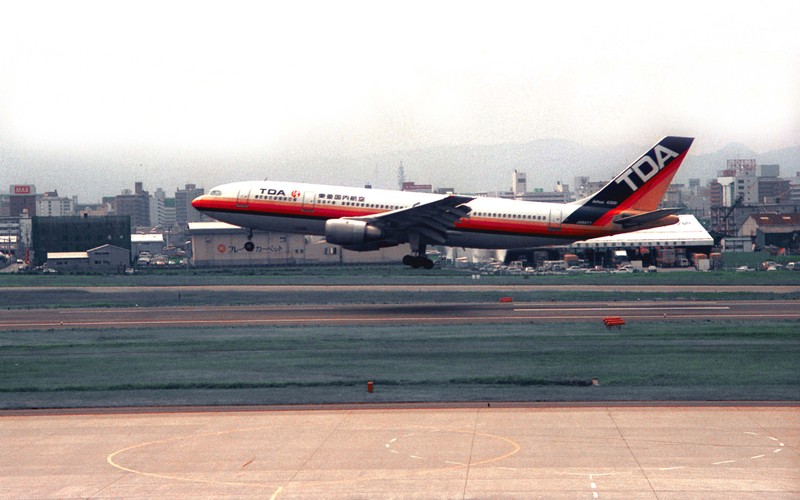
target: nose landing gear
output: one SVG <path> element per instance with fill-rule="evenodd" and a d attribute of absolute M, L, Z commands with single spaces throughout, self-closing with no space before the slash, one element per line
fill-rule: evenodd
<path fill-rule="evenodd" d="M 254 251 L 255 247 L 254 243 L 251 241 L 253 236 L 253 230 L 249 229 L 248 235 L 247 237 L 248 241 L 244 244 L 244 248 L 247 252 L 251 252 Z"/>

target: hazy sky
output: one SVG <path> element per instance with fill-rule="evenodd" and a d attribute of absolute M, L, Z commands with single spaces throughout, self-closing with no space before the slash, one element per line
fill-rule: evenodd
<path fill-rule="evenodd" d="M 205 185 L 251 177 L 260 169 L 289 180 L 293 173 L 270 167 L 270 162 L 294 163 L 304 158 L 349 157 L 445 144 L 493 144 L 557 137 L 596 147 L 626 143 L 649 145 L 668 134 L 697 136 L 693 154 L 711 152 L 731 142 L 740 142 L 757 151 L 800 145 L 800 1 L 547 2 L 347 2 L 54 1 L 0 1 L 0 191 L 12 183 L 35 182 L 40 192 L 60 186 L 61 194 L 113 194 L 141 179 L 151 191 L 161 184 L 169 190 L 187 181 Z M 193 160 L 208 153 L 225 171 L 198 179 Z M 121 176 L 117 170 L 147 163 L 141 175 Z M 253 167 L 241 173 L 229 164 L 238 161 Z M 69 168 L 58 169 L 59 159 L 69 158 Z M 169 166 L 159 164 L 160 155 L 171 158 Z M 313 174 L 304 171 L 300 180 L 313 180 Z M 184 154 L 193 161 L 174 162 Z"/>

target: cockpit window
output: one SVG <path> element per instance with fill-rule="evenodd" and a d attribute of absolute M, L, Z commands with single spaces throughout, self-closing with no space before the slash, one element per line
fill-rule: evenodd
<path fill-rule="evenodd" d="M 212 190 L 209 194 L 212 196 L 221 196 L 222 194 L 223 193 L 219 190 Z"/>

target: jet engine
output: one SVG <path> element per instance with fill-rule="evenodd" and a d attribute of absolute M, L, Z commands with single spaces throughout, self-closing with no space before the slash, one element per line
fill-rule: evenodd
<path fill-rule="evenodd" d="M 327 242 L 344 246 L 351 245 L 361 245 L 370 241 L 374 241 L 383 238 L 383 231 L 377 227 L 371 225 L 366 222 L 352 219 L 331 219 L 326 221 L 325 226 L 325 235 Z"/>

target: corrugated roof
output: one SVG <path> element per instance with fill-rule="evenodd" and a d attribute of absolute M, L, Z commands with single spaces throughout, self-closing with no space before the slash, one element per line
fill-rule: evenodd
<path fill-rule="evenodd" d="M 77 259 L 88 259 L 88 252 L 47 252 L 47 259 L 49 260 L 62 259 L 60 260 Z"/>
<path fill-rule="evenodd" d="M 131 234 L 131 243 L 164 243 L 164 234 Z"/>
<path fill-rule="evenodd" d="M 768 226 L 789 225 L 800 225 L 800 213 L 781 214 L 773 213 L 764 213 L 762 214 L 754 214 L 749 217 L 754 219 L 759 226 L 763 226 L 770 225 Z"/>
<path fill-rule="evenodd" d="M 239 226 L 232 225 L 222 222 L 189 222 L 188 227 L 190 232 L 195 231 L 221 231 L 240 230 L 244 230 Z"/>
<path fill-rule="evenodd" d="M 129 252 L 129 250 L 115 245 L 109 244 L 106 244 L 87 250 L 87 254 L 89 252 L 93 252 L 107 247 L 110 249 L 114 249 Z"/>

